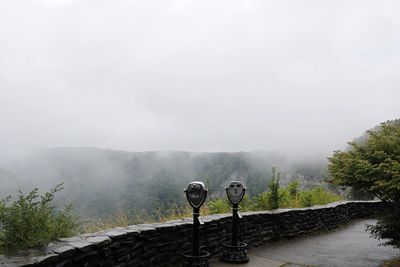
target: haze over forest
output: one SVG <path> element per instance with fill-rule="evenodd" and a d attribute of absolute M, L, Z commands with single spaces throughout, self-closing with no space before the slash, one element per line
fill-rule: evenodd
<path fill-rule="evenodd" d="M 96 215 L 125 206 L 126 202 L 135 203 L 141 208 L 141 201 L 151 202 L 151 189 L 163 183 L 168 194 L 157 199 L 178 200 L 185 184 L 192 179 L 207 180 L 218 196 L 228 178 L 245 179 L 253 194 L 271 178 L 271 167 L 276 165 L 283 173 L 286 180 L 298 178 L 317 184 L 326 177 L 325 167 L 326 159 L 335 150 L 345 148 L 347 143 L 381 122 L 399 117 L 400 22 L 398 1 L 292 1 L 165 1 L 29 0 L 0 0 L 0 189 L 1 197 L 18 189 L 39 186 L 46 190 L 60 181 L 66 184 L 60 201 L 70 201 L 83 213 L 88 213 L 94 205 L 103 207 Z"/>
<path fill-rule="evenodd" d="M 3 181 L 3 186 L 0 191 L 0 196 L 22 188 L 26 191 L 35 186 L 42 188 L 64 182 L 64 189 L 56 200 L 60 203 L 72 203 L 76 212 L 82 217 L 108 217 L 120 212 L 133 215 L 142 212 L 154 217 L 157 209 L 170 208 L 171 204 L 180 206 L 186 202 L 184 197 L 183 190 L 190 181 L 197 180 L 204 181 L 210 192 L 209 198 L 224 197 L 225 193 L 224 188 L 232 180 L 239 180 L 244 182 L 248 189 L 247 194 L 252 197 L 266 190 L 268 183 L 272 176 L 271 171 L 273 166 L 283 170 L 281 182 L 285 184 L 292 180 L 297 179 L 302 181 L 302 187 L 308 188 L 312 186 L 319 185 L 326 174 L 324 162 L 296 162 L 281 154 L 261 152 L 213 153 L 164 152 L 129 152 L 88 148 L 61 148 L 37 151 L 26 158 L 0 169 L 0 176 Z"/>

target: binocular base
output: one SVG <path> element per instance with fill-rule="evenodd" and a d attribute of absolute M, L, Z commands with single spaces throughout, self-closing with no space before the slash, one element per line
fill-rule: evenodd
<path fill-rule="evenodd" d="M 239 246 L 234 246 L 228 243 L 223 243 L 224 250 L 223 251 L 222 255 L 220 256 L 220 260 L 224 262 L 231 263 L 237 263 L 237 264 L 250 262 L 249 261 L 249 259 L 247 255 L 247 249 L 246 251 L 247 244 L 243 242 L 239 242 Z"/>
<path fill-rule="evenodd" d="M 183 267 L 209 267 L 208 260 L 207 260 L 210 255 L 210 253 L 206 251 L 202 251 L 199 256 L 195 256 L 190 252 L 185 252 L 183 255 Z"/>

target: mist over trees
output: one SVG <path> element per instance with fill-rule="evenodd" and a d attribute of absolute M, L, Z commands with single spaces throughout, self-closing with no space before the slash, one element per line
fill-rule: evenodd
<path fill-rule="evenodd" d="M 253 196 L 265 191 L 272 176 L 272 167 L 276 167 L 282 172 L 281 181 L 282 185 L 288 184 L 291 180 L 300 179 L 303 187 L 309 187 L 320 183 L 326 176 L 326 161 L 297 161 L 278 153 L 258 151 L 257 152 L 213 153 L 165 152 L 130 152 L 89 148 L 57 148 L 33 152 L 23 159 L 0 166 L 0 179 L 5 182 L 0 191 L 2 197 L 15 192 L 20 189 L 27 191 L 34 187 L 38 187 L 43 190 L 60 183 L 64 183 L 64 189 L 55 200 L 59 204 L 72 203 L 75 211 L 83 218 L 104 217 L 111 216 L 121 211 L 128 214 L 144 214 L 154 216 L 156 212 L 161 212 L 172 205 L 186 205 L 183 190 L 189 181 L 198 180 L 205 182 L 210 192 L 210 199 L 225 196 L 224 187 L 232 180 L 244 181 L 247 186 L 249 196 Z"/>

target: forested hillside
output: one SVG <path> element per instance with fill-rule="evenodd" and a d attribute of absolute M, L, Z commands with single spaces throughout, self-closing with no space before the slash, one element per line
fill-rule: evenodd
<path fill-rule="evenodd" d="M 83 218 L 103 217 L 110 216 L 120 211 L 129 214 L 137 214 L 144 213 L 151 216 L 158 210 L 169 207 L 173 203 L 179 206 L 185 203 L 183 190 L 190 181 L 199 180 L 206 183 L 210 191 L 210 198 L 224 196 L 224 188 L 230 180 L 242 180 L 247 186 L 249 195 L 253 196 L 266 190 L 268 182 L 271 178 L 271 167 L 277 167 L 282 173 L 282 185 L 294 179 L 300 179 L 305 187 L 319 183 L 325 176 L 325 161 L 317 162 L 310 161 L 306 162 L 295 161 L 280 154 L 269 152 L 204 153 L 174 152 L 129 152 L 88 148 L 58 148 L 38 151 L 30 154 L 22 159 L 0 166 L 0 177 L 3 186 L 0 190 L 1 197 L 12 194 L 17 190 L 21 189 L 26 191 L 33 187 L 38 187 L 42 190 L 46 190 L 59 183 L 64 183 L 64 190 L 59 193 L 56 201 L 63 204 L 72 203 L 75 211 Z"/>

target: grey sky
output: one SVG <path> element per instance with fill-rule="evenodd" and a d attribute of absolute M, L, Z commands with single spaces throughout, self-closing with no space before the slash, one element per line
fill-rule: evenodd
<path fill-rule="evenodd" d="M 88 146 L 139 151 L 148 150 L 228 151 L 245 150 L 270 150 L 330 154 L 332 150 L 344 148 L 346 142 L 382 121 L 398 118 L 400 113 L 400 1 L 260 1 L 167 1 L 37 0 L 1 0 L 0 5 L 0 146 L 4 152 L 16 149 L 62 146 Z"/>

